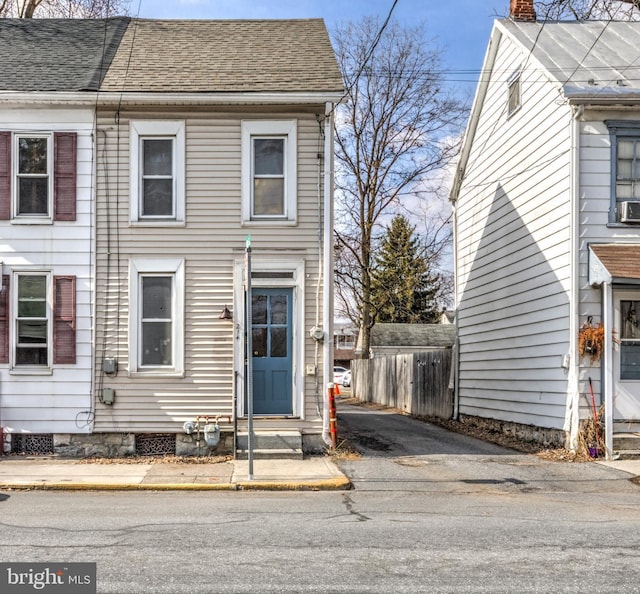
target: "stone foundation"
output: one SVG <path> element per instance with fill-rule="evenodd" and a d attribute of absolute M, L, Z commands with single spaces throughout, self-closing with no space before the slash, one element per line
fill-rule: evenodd
<path fill-rule="evenodd" d="M 481 430 L 505 435 L 516 438 L 519 440 L 538 443 L 549 448 L 565 448 L 567 439 L 566 432 L 558 429 L 544 428 L 535 426 L 473 416 L 459 415 L 460 422 Z"/>
<path fill-rule="evenodd" d="M 53 454 L 60 457 L 77 458 L 99 457 L 104 458 L 125 458 L 137 455 L 136 448 L 136 433 L 95 433 L 91 434 L 53 434 Z M 199 441 L 196 433 L 189 435 L 180 432 L 175 434 L 175 456 L 232 455 L 234 446 L 233 433 L 223 431 L 220 436 L 220 440 L 217 446 L 210 449 L 206 444 L 202 432 Z M 320 434 L 303 434 L 302 441 L 304 454 L 308 455 L 323 454 L 327 448 Z M 12 434 L 5 433 L 3 448 L 5 453 L 12 452 Z"/>
<path fill-rule="evenodd" d="M 122 458 L 136 456 L 135 433 L 95 433 L 91 434 L 53 434 L 53 454 L 61 457 L 78 458 L 98 457 L 109 458 Z M 175 443 L 175 456 L 200 456 L 213 454 L 218 455 L 233 453 L 233 433 L 222 433 L 218 445 L 214 448 L 207 447 L 202 434 L 199 444 L 196 435 L 189 435 L 177 433 Z M 4 434 L 5 441 L 4 450 L 7 453 L 11 451 L 11 434 Z"/>

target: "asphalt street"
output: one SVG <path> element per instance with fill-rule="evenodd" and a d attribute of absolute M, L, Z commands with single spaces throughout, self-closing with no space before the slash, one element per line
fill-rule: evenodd
<path fill-rule="evenodd" d="M 0 558 L 4 561 L 61 562 L 96 562 L 98 593 L 157 594 L 275 592 L 405 593 L 428 592 L 526 592 L 623 593 L 640 591 L 640 489 L 625 472 L 593 463 L 550 462 L 495 446 L 387 411 L 339 405 L 339 429 L 364 453 L 360 459 L 338 461 L 353 481 L 352 491 L 290 492 L 217 491 L 205 492 L 91 492 L 3 491 L 0 495 Z"/>

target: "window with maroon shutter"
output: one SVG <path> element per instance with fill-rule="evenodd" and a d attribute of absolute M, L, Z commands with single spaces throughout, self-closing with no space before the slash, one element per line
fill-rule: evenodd
<path fill-rule="evenodd" d="M 77 133 L 54 133 L 54 221 L 76 221 L 76 155 Z"/>
<path fill-rule="evenodd" d="M 54 295 L 53 360 L 53 364 L 76 364 L 76 325 L 75 321 L 76 307 L 76 276 L 54 276 Z"/>
<path fill-rule="evenodd" d="M 10 219 L 11 207 L 11 132 L 0 132 L 0 220 L 6 220 Z"/>
<path fill-rule="evenodd" d="M 16 285 L 14 290 L 16 307 L 15 316 L 16 327 L 14 348 L 15 354 L 14 363 L 16 367 L 41 367 L 50 365 L 49 353 L 50 349 L 49 335 L 50 321 L 50 313 L 47 301 L 49 278 L 48 274 L 32 272 L 34 273 L 20 273 L 15 276 Z"/>
<path fill-rule="evenodd" d="M 9 310 L 9 299 L 10 275 L 2 275 L 2 289 L 0 292 L 0 363 L 9 363 L 9 329 L 10 325 Z"/>

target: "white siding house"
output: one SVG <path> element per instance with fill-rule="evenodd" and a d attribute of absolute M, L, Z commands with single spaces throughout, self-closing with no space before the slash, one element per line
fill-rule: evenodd
<path fill-rule="evenodd" d="M 121 34 L 126 21 L 69 21 L 65 27 L 49 21 L 0 19 L 0 90 L 0 277 L 0 425 L 7 441 L 4 445 L 18 451 L 49 452 L 61 436 L 91 432 L 94 413 L 92 383 L 94 296 L 94 111 L 95 93 L 112 53 L 110 44 Z"/>
<path fill-rule="evenodd" d="M 622 448 L 614 445 L 614 435 L 640 430 L 640 358 L 637 351 L 640 329 L 632 316 L 640 302 L 638 258 L 640 242 L 640 78 L 635 60 L 640 36 L 640 22 L 535 22 L 533 3 L 519 2 L 517 6 L 530 4 L 526 22 L 515 18 L 495 21 L 451 194 L 455 215 L 456 287 L 458 338 L 456 409 L 459 414 L 520 426 L 551 441 L 577 446 L 581 418 L 590 418 L 594 406 L 603 405 L 607 456 Z M 593 358 L 580 351 L 579 335 L 582 327 L 604 325 L 604 350 Z"/>

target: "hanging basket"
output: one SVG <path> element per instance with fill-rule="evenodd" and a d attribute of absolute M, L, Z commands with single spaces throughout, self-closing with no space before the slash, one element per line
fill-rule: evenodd
<path fill-rule="evenodd" d="M 591 363 L 596 363 L 601 359 L 604 348 L 604 328 L 601 322 L 595 326 L 592 325 L 592 318 L 590 315 L 588 320 L 580 329 L 578 347 L 580 356 L 590 358 Z"/>

